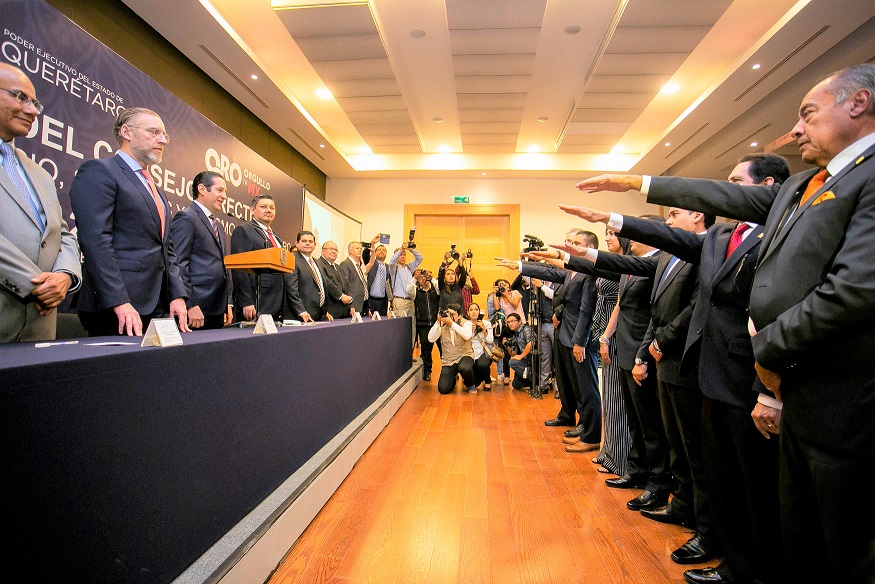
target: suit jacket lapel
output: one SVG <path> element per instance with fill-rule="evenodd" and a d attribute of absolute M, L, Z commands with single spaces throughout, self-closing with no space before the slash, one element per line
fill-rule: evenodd
<path fill-rule="evenodd" d="M 666 266 L 661 270 L 657 268 L 657 274 L 653 277 L 657 278 L 659 283 L 652 294 L 652 300 L 655 301 L 677 275 L 682 268 L 687 263 L 679 259 L 672 268 L 670 273 L 663 279 L 666 270 L 670 268 L 671 262 L 675 256 L 666 253 L 660 257 L 659 264 L 663 264 Z"/>
<path fill-rule="evenodd" d="M 776 225 L 775 229 L 770 229 L 764 238 L 764 252 L 760 259 L 760 263 L 774 253 L 775 249 L 781 244 L 795 223 L 812 205 L 815 200 L 823 193 L 830 190 L 835 190 L 839 181 L 875 154 L 875 146 L 868 149 L 852 163 L 847 165 L 825 183 L 805 204 L 798 208 L 788 220 L 782 221 L 783 225 Z M 792 196 L 788 201 L 786 194 L 780 208 L 785 209 L 785 215 L 789 213 L 805 186 L 813 175 L 817 173 L 819 169 L 814 169 L 805 173 L 795 185 L 795 189 L 788 189 L 787 196 L 792 192 Z"/>
<path fill-rule="evenodd" d="M 191 206 L 193 207 L 195 213 L 211 235 L 213 240 L 223 252 L 223 243 L 221 239 L 221 231 L 218 225 L 216 231 L 213 230 L 212 222 L 200 206 L 193 202 Z"/>
<path fill-rule="evenodd" d="M 156 229 L 160 232 L 161 224 L 154 198 L 138 175 L 120 156 L 116 155 L 115 160 L 132 185 L 139 193 L 143 199 L 152 218 Z M 161 196 L 162 203 L 165 207 L 165 218 L 166 216 L 169 224 L 169 212 L 167 205 Z M 161 234 L 161 240 L 163 241 L 165 234 Z"/>
<path fill-rule="evenodd" d="M 714 277 L 715 281 L 736 270 L 742 259 L 755 247 L 761 243 L 764 231 L 763 227 L 758 225 L 742 241 L 730 257 L 725 259 L 717 272 Z M 723 255 L 721 256 L 725 258 L 725 253 L 728 246 L 728 240 L 727 245 L 717 246 Z"/>
<path fill-rule="evenodd" d="M 33 223 L 35 227 L 39 228 L 39 224 L 34 216 L 29 203 L 23 199 L 23 195 L 14 184 L 4 171 L 0 176 L 0 185 L 8 192 L 11 197 L 22 209 L 26 213 Z M 45 210 L 45 206 L 39 194 L 39 190 L 23 163 L 22 158 L 19 154 L 18 149 L 13 148 L 14 152 L 19 164 L 24 171 L 43 207 Z"/>

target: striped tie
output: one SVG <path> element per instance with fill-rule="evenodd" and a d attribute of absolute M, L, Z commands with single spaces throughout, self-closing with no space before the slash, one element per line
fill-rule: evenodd
<path fill-rule="evenodd" d="M 28 204 L 33 216 L 42 233 L 46 230 L 46 225 L 42 217 L 38 201 L 35 201 L 30 190 L 25 183 L 21 175 L 18 171 L 18 161 L 15 156 L 13 149 L 9 143 L 3 142 L 0 145 L 0 152 L 2 152 L 2 164 L 7 174 L 21 196 Z"/>

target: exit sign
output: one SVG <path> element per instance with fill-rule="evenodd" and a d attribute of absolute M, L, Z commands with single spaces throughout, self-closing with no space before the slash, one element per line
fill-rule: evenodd
<path fill-rule="evenodd" d="M 454 203 L 468 204 L 470 202 L 468 196 L 455 196 L 454 199 Z"/>

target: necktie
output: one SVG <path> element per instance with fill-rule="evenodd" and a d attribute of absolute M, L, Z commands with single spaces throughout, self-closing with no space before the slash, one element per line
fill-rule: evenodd
<path fill-rule="evenodd" d="M 386 297 L 386 281 L 385 266 L 382 262 L 378 262 L 378 271 L 376 280 L 378 297 Z"/>
<path fill-rule="evenodd" d="M 659 286 L 662 286 L 667 279 L 669 275 L 679 260 L 677 257 L 673 256 L 672 257 L 667 266 L 660 279 Z"/>
<path fill-rule="evenodd" d="M 216 236 L 217 240 L 219 239 L 219 234 L 217 224 L 215 217 L 211 215 L 209 219 L 215 236 Z"/>
<path fill-rule="evenodd" d="M 358 275 L 363 285 L 364 291 L 364 299 L 367 300 L 369 296 L 368 297 L 368 292 L 367 281 L 364 275 L 358 262 L 353 262 L 356 269 Z"/>
<path fill-rule="evenodd" d="M 269 239 L 272 244 L 273 247 L 280 247 L 272 232 L 271 228 L 267 228 L 266 232 Z"/>
<path fill-rule="evenodd" d="M 307 262 L 318 287 L 319 291 L 319 296 L 320 300 L 319 305 L 323 306 L 325 302 L 325 295 L 322 282 L 317 271 L 317 267 L 311 257 L 307 257 Z"/>
<path fill-rule="evenodd" d="M 742 240 L 742 236 L 745 231 L 751 227 L 746 223 L 742 222 L 736 227 L 731 236 L 727 250 L 726 257 L 728 259 L 735 249 L 741 244 Z"/>
<path fill-rule="evenodd" d="M 163 238 L 165 227 L 165 209 L 163 200 L 158 193 L 157 189 L 151 177 L 146 169 L 140 169 L 140 172 L 144 177 L 147 183 L 153 198 L 160 220 L 161 233 Z"/>
<path fill-rule="evenodd" d="M 829 175 L 827 169 L 823 168 L 811 178 L 800 200 L 799 207 L 803 206 L 823 185 Z"/>
<path fill-rule="evenodd" d="M 42 217 L 38 202 L 33 197 L 30 190 L 24 182 L 22 177 L 18 171 L 18 163 L 11 145 L 3 141 L 0 145 L 0 152 L 2 152 L 2 164 L 8 176 L 19 192 L 20 196 L 27 202 L 41 232 L 45 231 L 46 225 Z"/>

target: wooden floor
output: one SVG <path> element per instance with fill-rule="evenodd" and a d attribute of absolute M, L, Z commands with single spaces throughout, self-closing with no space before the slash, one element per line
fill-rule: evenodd
<path fill-rule="evenodd" d="M 682 572 L 689 567 L 672 563 L 668 554 L 689 538 L 689 532 L 680 527 L 656 523 L 626 509 L 625 503 L 641 491 L 606 488 L 603 481 L 612 475 L 599 474 L 591 460 L 595 453 L 567 454 L 561 441 L 563 428 L 544 427 L 543 422 L 557 414 L 560 403 L 548 394 L 541 401 L 497 383 L 491 392 L 437 394 L 438 365 L 430 382 L 421 382 L 268 580 L 269 584 L 326 583 L 348 584 L 417 582 L 439 584 L 659 583 L 683 582 Z"/>

